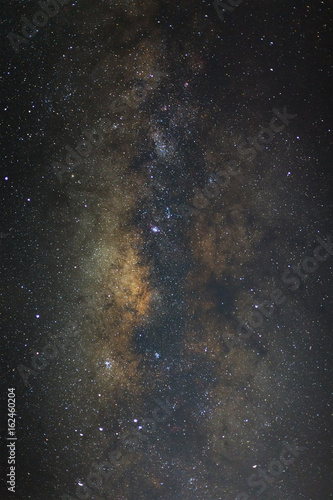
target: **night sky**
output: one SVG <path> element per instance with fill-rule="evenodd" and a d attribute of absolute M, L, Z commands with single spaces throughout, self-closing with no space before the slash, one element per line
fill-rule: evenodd
<path fill-rule="evenodd" d="M 332 107 L 332 33 L 333 3 L 329 0 L 178 1 L 141 0 L 4 0 L 1 4 L 2 73 L 1 220 L 1 273 L 2 435 L 0 500 L 296 500 L 326 500 L 333 497 L 331 437 L 333 262 L 331 119 Z M 15 389 L 15 488 L 10 491 L 7 400 L 8 388 Z"/>

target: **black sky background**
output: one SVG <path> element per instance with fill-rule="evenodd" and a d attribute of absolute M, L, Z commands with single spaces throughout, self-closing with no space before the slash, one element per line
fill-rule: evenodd
<path fill-rule="evenodd" d="M 3 472 L 0 498 L 35 499 L 76 498 L 77 478 L 85 479 L 98 455 L 97 434 L 117 451 L 119 434 L 130 427 L 130 415 L 144 416 L 153 410 L 155 397 L 172 398 L 172 420 L 155 432 L 159 438 L 135 459 L 130 449 L 105 489 L 86 499 L 232 500 L 243 490 L 249 498 L 325 500 L 332 497 L 331 425 L 332 307 L 332 255 L 294 293 L 280 280 L 289 263 L 313 255 L 317 235 L 332 235 L 332 90 L 332 3 L 328 1 L 244 1 L 221 22 L 211 2 L 132 2 L 80 1 L 69 2 L 16 54 L 7 39 L 8 32 L 20 33 L 20 15 L 31 18 L 39 7 L 35 2 L 5 1 L 1 6 L 2 71 L 1 236 L 2 417 L 3 439 L 6 435 L 6 387 L 16 387 L 18 441 L 16 494 L 7 491 Z M 203 190 L 213 172 L 235 155 L 236 145 L 269 123 L 275 107 L 298 115 L 252 163 L 243 162 L 240 178 L 207 207 L 187 221 L 179 209 L 180 203 L 193 203 L 195 189 Z M 235 322 L 235 308 L 241 313 L 265 299 L 270 286 L 283 288 L 288 298 L 276 311 L 263 334 L 230 351 L 219 334 Z M 94 127 L 102 117 L 109 117 L 119 128 L 88 161 L 90 170 L 80 166 L 78 178 L 59 182 L 51 163 L 64 158 L 66 145 L 76 146 L 84 130 Z M 254 463 L 265 464 L 278 457 L 285 437 L 307 447 L 300 460 L 259 497 L 246 484 Z M 129 62 L 137 49 L 137 60 L 144 65 L 146 54 L 141 44 L 146 43 L 154 63 L 163 73 L 145 99 L 123 114 L 111 111 L 112 102 L 137 84 Z M 80 324 L 80 335 L 26 388 L 17 370 L 20 363 L 30 367 L 31 356 L 55 334 L 66 333 L 72 321 Z M 121 388 L 112 392 L 100 367 L 112 342 L 105 332 L 114 332 L 111 314 L 125 324 L 129 337 L 124 340 L 121 362 L 137 367 L 124 372 Z M 144 299 L 117 298 L 116 283 L 102 262 L 113 237 L 110 266 L 118 269 L 122 253 L 139 274 L 127 281 L 148 283 L 149 309 Z M 248 403 L 243 399 L 243 385 L 251 394 L 249 442 L 257 441 L 252 457 L 235 422 Z M 227 457 L 219 443 L 222 432 L 231 433 Z M 271 418 L 269 432 L 257 430 L 261 419 Z M 209 360 L 201 351 L 201 342 L 214 346 Z M 157 135 L 170 142 L 166 160 Z M 227 225 L 232 231 L 231 243 L 222 231 Z M 7 468 L 6 450 L 2 454 L 2 471 Z M 80 428 L 85 437 L 80 441 L 75 430 Z M 150 180 L 147 164 L 154 174 L 154 183 Z M 101 391 L 103 403 L 93 398 Z M 136 377 L 143 389 L 134 389 Z"/>

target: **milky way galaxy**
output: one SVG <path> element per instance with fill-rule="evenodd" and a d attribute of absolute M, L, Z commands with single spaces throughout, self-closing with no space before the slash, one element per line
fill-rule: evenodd
<path fill-rule="evenodd" d="M 3 394 L 12 386 L 16 392 L 16 492 L 10 491 L 4 474 L 1 498 L 81 500 L 289 500 L 300 499 L 325 500 L 333 494 L 329 478 L 330 455 L 329 394 L 332 316 L 331 170 L 328 153 L 330 134 L 329 29 L 330 2 L 225 2 L 159 2 L 151 0 L 47 1 L 39 17 L 34 15 L 38 7 L 9 0 L 4 8 L 6 124 L 1 183 L 4 216 L 1 227 L 4 367 Z M 41 15 L 49 17 L 32 36 L 22 38 L 20 16 L 42 23 Z"/>

